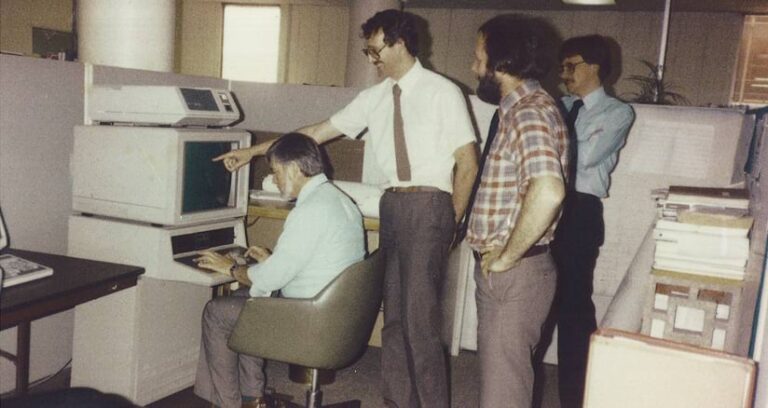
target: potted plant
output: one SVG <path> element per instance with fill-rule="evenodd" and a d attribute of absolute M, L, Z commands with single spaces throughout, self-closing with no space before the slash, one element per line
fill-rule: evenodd
<path fill-rule="evenodd" d="M 645 60 L 640 60 L 649 70 L 648 75 L 630 75 L 627 80 L 634 83 L 639 87 L 639 91 L 628 94 L 632 102 L 669 105 L 690 105 L 689 100 L 681 94 L 673 91 L 674 87 L 671 83 L 665 81 L 659 74 L 658 66 Z"/>

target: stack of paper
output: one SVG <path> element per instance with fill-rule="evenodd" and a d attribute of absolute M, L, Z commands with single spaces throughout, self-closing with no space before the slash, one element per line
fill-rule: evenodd
<path fill-rule="evenodd" d="M 749 240 L 748 236 L 753 220 L 748 214 L 748 198 L 745 190 L 705 188 L 671 186 L 666 198 L 659 198 L 660 215 L 654 230 L 656 245 L 654 260 L 654 269 L 725 278 L 742 280 L 749 254 Z"/>
<path fill-rule="evenodd" d="M 749 216 L 749 196 L 746 189 L 715 188 L 680 186 L 670 186 L 669 189 L 654 191 L 652 195 L 657 201 L 657 207 L 659 218 L 677 220 L 680 215 L 687 213 L 689 218 L 700 214 L 702 222 L 717 223 L 719 218 L 727 222 L 746 217 L 745 221 L 752 222 Z"/>

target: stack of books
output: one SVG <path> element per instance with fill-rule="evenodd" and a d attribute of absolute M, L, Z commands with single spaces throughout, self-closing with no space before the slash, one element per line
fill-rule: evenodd
<path fill-rule="evenodd" d="M 742 189 L 706 188 L 678 186 L 671 186 L 667 194 L 657 197 L 659 217 L 654 230 L 656 246 L 653 269 L 739 280 L 743 280 L 749 252 L 749 232 L 754 219 L 749 215 L 749 200 L 747 191 Z"/>

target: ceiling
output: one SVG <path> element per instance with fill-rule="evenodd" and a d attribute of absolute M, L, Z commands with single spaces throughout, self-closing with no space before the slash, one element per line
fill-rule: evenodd
<path fill-rule="evenodd" d="M 616 0 L 616 6 L 576 6 L 563 4 L 560 0 L 405 0 L 406 7 L 421 8 L 452 8 L 485 9 L 553 10 L 588 10 L 627 11 L 657 11 L 661 12 L 664 10 L 665 0 Z M 672 11 L 732 12 L 744 14 L 768 14 L 768 0 L 672 0 Z"/>

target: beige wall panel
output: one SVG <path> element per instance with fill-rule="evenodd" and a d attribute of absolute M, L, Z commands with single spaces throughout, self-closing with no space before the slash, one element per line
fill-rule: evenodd
<path fill-rule="evenodd" d="M 182 10 L 181 41 L 181 74 L 220 77 L 221 73 L 222 40 L 223 26 L 223 4 L 215 2 L 192 1 L 188 0 L 183 2 Z"/>
<path fill-rule="evenodd" d="M 624 100 L 630 98 L 630 94 L 637 91 L 636 85 L 626 79 L 630 75 L 645 75 L 649 73 L 648 69 L 640 60 L 646 60 L 655 64 L 658 57 L 662 16 L 658 13 L 637 12 L 639 13 L 622 13 L 620 18 L 623 29 L 621 38 L 613 36 L 620 46 L 622 54 L 622 61 L 621 76 L 614 85 L 615 94 Z"/>
<path fill-rule="evenodd" d="M 322 19 L 321 6 L 291 5 L 291 27 L 288 44 L 289 44 L 288 73 L 286 83 L 311 84 L 317 80 L 317 65 L 320 41 L 319 37 Z"/>
<path fill-rule="evenodd" d="M 703 54 L 703 44 L 706 40 L 706 31 L 711 28 L 702 26 L 702 15 L 692 15 L 688 13 L 675 13 L 670 20 L 669 38 L 665 68 L 665 81 L 675 85 L 675 91 L 684 95 L 695 105 L 699 99 L 698 95 L 700 87 L 699 83 L 703 80 L 702 76 L 702 68 L 700 64 Z"/>
<path fill-rule="evenodd" d="M 349 24 L 349 10 L 345 7 L 322 7 L 320 11 L 321 16 L 318 39 L 317 70 L 314 84 L 328 86 L 344 86 L 347 55 L 347 48 L 349 31 L 347 28 Z M 352 58 L 363 58 L 362 53 L 348 56 Z"/>
<path fill-rule="evenodd" d="M 0 50 L 26 54 L 31 54 L 32 48 L 31 30 L 28 22 L 29 18 L 30 8 L 25 0 L 2 0 L 0 3 Z"/>
<path fill-rule="evenodd" d="M 72 23 L 72 0 L 34 0 L 27 2 L 33 7 L 34 13 L 30 15 L 34 26 L 63 31 L 71 31 Z"/>
<path fill-rule="evenodd" d="M 0 5 L 0 50 L 32 55 L 32 27 L 37 27 L 70 32 L 72 19 L 72 0 L 1 0 Z"/>
<path fill-rule="evenodd" d="M 622 48 L 623 67 L 614 87 L 617 95 L 626 98 L 636 89 L 635 85 L 625 79 L 630 75 L 647 75 L 649 71 L 640 60 L 657 63 L 662 23 L 662 12 L 619 12 L 581 11 L 577 12 L 547 11 L 538 12 L 514 10 L 479 10 L 459 9 L 447 10 L 425 9 L 409 9 L 428 20 L 433 37 L 447 37 L 447 41 L 433 38 L 439 57 L 431 60 L 436 70 L 463 83 L 468 90 L 474 88 L 476 81 L 469 68 L 473 53 L 476 31 L 483 22 L 495 15 L 510 12 L 541 17 L 550 22 L 564 39 L 574 36 L 596 33 L 612 37 Z M 725 13 L 683 13 L 677 12 L 672 14 L 667 55 L 667 79 L 680 87 L 680 91 L 695 105 L 727 103 L 742 23 L 741 15 Z"/>
<path fill-rule="evenodd" d="M 464 84 L 467 89 L 474 89 L 477 83 L 475 75 L 471 70 L 471 66 L 474 56 L 474 52 L 477 35 L 477 31 L 481 24 L 496 13 L 492 10 L 453 10 L 449 29 L 450 35 L 449 46 L 451 51 L 445 65 L 443 66 L 435 66 L 436 70 L 452 79 L 457 80 Z"/>
<path fill-rule="evenodd" d="M 604 20 L 610 19 L 612 14 L 611 12 L 584 11 L 582 12 L 572 12 L 572 25 L 568 27 L 567 31 L 563 29 L 565 37 L 566 38 L 570 37 L 588 35 L 589 34 L 600 33 L 600 27 L 604 24 Z M 541 14 L 546 16 L 546 12 Z"/>
<path fill-rule="evenodd" d="M 590 21 L 590 25 L 594 28 L 592 32 L 596 32 L 602 35 L 614 36 L 615 35 L 620 35 L 623 29 L 622 25 L 623 25 L 622 13 L 618 12 L 606 12 L 601 14 L 597 13 L 598 15 L 594 16 L 594 21 Z"/>
<path fill-rule="evenodd" d="M 736 69 L 736 61 L 738 57 L 738 47 L 741 37 L 743 16 L 736 14 L 721 15 L 707 14 L 703 25 L 712 29 L 706 31 L 707 38 L 705 42 L 704 53 L 700 62 L 703 72 L 702 79 L 699 83 L 700 91 L 699 97 L 702 102 L 717 101 L 722 104 L 730 100 L 731 80 Z"/>
<path fill-rule="evenodd" d="M 450 38 L 451 22 L 451 11 L 446 9 L 413 9 L 412 12 L 427 21 L 427 29 L 429 32 L 429 41 L 422 41 L 420 45 L 419 56 L 423 65 L 427 67 L 445 67 L 451 52 Z"/>
<path fill-rule="evenodd" d="M 566 39 L 575 35 L 576 31 L 575 25 L 577 24 L 575 21 L 577 17 L 576 13 L 568 11 L 554 11 L 550 12 L 542 12 L 537 14 L 544 18 L 552 24 L 556 28 L 562 39 Z"/>

